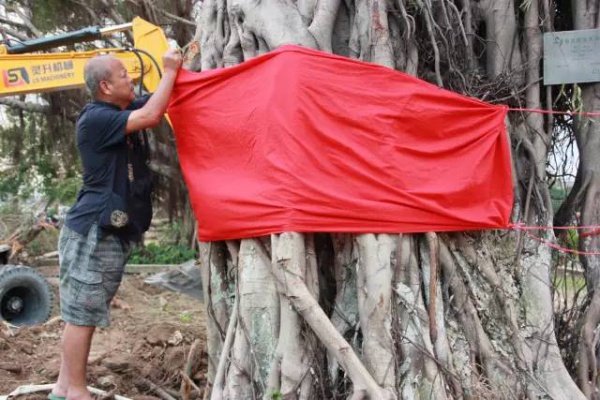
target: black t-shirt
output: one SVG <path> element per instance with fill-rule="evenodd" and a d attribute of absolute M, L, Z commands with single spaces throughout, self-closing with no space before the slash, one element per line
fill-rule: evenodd
<path fill-rule="evenodd" d="M 75 205 L 68 211 L 65 223 L 67 227 L 85 236 L 93 224 L 98 222 L 99 217 L 109 200 L 110 196 L 114 193 L 125 198 L 129 197 L 130 187 L 128 180 L 128 152 L 130 158 L 134 158 L 140 154 L 145 154 L 134 147 L 141 145 L 136 132 L 126 136 L 126 128 L 128 117 L 133 110 L 140 108 L 147 102 L 149 96 L 143 96 L 133 102 L 126 111 L 115 105 L 97 100 L 86 105 L 78 118 L 76 127 L 77 137 L 77 144 L 83 167 L 83 184 L 78 194 Z M 143 232 L 138 232 L 130 227 L 116 232 L 122 239 L 136 241 L 140 239 Z M 137 160 L 143 162 L 134 162 L 130 161 L 136 169 L 142 168 L 146 166 L 145 160 Z M 137 200 L 148 203 L 151 211 L 150 194 L 148 190 L 147 199 Z M 134 175 L 149 175 L 149 171 L 144 171 L 140 173 L 134 169 Z M 137 218 L 134 212 L 129 218 L 133 221 Z M 135 208 L 141 208 L 138 203 Z M 149 206 L 144 204 L 143 209 Z M 130 223 L 134 229 L 135 224 Z M 128 203 L 134 202 L 130 199 Z"/>

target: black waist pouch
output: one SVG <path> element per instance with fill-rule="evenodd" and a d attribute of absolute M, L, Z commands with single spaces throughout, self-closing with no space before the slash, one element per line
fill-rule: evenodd
<path fill-rule="evenodd" d="M 141 235 L 149 229 L 151 223 L 153 211 L 151 197 L 153 185 L 150 175 L 141 179 L 137 179 L 130 183 L 128 196 L 127 209 L 132 218 L 130 220 L 130 229 L 136 234 Z"/>
<path fill-rule="evenodd" d="M 129 226 L 131 219 L 127 207 L 127 203 L 125 198 L 111 191 L 99 217 L 99 226 L 104 230 L 117 233 L 124 230 Z"/>

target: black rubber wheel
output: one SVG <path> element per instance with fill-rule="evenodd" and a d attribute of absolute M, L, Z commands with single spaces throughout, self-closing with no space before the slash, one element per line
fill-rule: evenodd
<path fill-rule="evenodd" d="M 40 324 L 48 320 L 52 311 L 53 301 L 53 296 L 47 280 L 37 271 L 29 267 L 21 266 L 7 265 L 0 268 L 0 320 L 5 320 L 13 325 L 20 326 L 27 326 Z"/>

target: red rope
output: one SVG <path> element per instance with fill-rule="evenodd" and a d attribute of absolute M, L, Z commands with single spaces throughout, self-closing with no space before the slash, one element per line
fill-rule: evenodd
<path fill-rule="evenodd" d="M 600 255 L 600 252 L 591 252 L 581 251 L 563 247 L 548 240 L 538 237 L 527 232 L 525 232 L 525 235 L 542 243 L 550 247 L 563 252 L 580 255 Z"/>
<path fill-rule="evenodd" d="M 509 228 L 516 230 L 530 231 L 535 230 L 576 230 L 589 229 L 594 230 L 590 232 L 586 232 L 587 236 L 595 232 L 600 231 L 600 226 L 596 225 L 584 226 L 527 226 L 523 223 L 519 223 L 513 224 L 509 224 Z M 584 234 L 582 233 L 580 236 Z"/>
<path fill-rule="evenodd" d="M 599 233 L 600 235 L 600 229 L 596 229 L 588 232 L 584 232 L 579 235 L 580 237 L 597 236 Z"/>
<path fill-rule="evenodd" d="M 528 232 L 530 231 L 539 230 L 553 230 L 592 229 L 591 231 L 581 233 L 579 236 L 582 237 L 590 236 L 600 234 L 600 226 L 559 226 L 555 227 L 549 226 L 526 226 L 522 223 L 515 224 L 509 224 L 509 228 L 518 231 L 523 231 L 525 235 L 546 245 L 552 248 L 563 252 L 580 255 L 600 255 L 600 252 L 593 252 L 581 251 L 568 248 L 559 245 L 546 239 L 534 235 Z"/>
<path fill-rule="evenodd" d="M 540 113 L 541 114 L 567 115 L 572 116 L 595 117 L 600 117 L 600 112 L 577 112 L 565 111 L 545 110 L 539 109 L 517 108 L 510 108 L 509 106 L 508 110 L 511 111 Z"/>

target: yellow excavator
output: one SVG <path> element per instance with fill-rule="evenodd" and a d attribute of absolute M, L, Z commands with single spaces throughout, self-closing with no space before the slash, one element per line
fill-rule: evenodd
<path fill-rule="evenodd" d="M 169 44 L 162 29 L 140 18 L 135 18 L 129 23 L 104 28 L 91 27 L 55 36 L 39 38 L 22 42 L 12 41 L 0 45 L 0 97 L 63 90 L 84 87 L 85 83 L 83 74 L 85 63 L 97 54 L 110 54 L 122 60 L 130 76 L 150 93 L 155 91 L 159 83 L 163 70 L 162 57 L 169 48 Z M 51 314 L 53 301 L 52 294 L 47 281 L 37 270 L 26 266 L 8 264 L 15 246 L 3 242 L 0 236 L 0 319 L 14 325 L 35 325 L 45 322 Z M 72 44 L 99 40 L 106 36 L 131 29 L 134 41 L 134 48 L 106 48 L 88 51 L 48 52 L 43 51 Z"/>
<path fill-rule="evenodd" d="M 45 92 L 83 87 L 85 83 L 83 73 L 85 63 L 95 55 L 108 53 L 122 60 L 133 80 L 141 81 L 148 92 L 153 92 L 159 84 L 162 68 L 162 55 L 170 48 L 164 32 L 161 28 L 137 17 L 129 23 L 103 28 L 95 26 L 50 37 L 39 38 L 22 42 L 12 40 L 7 44 L 0 45 L 0 96 L 12 96 L 21 94 Z M 43 53 L 42 51 L 77 43 L 94 41 L 127 30 L 133 31 L 134 48 L 107 48 L 88 51 L 78 51 Z"/>

